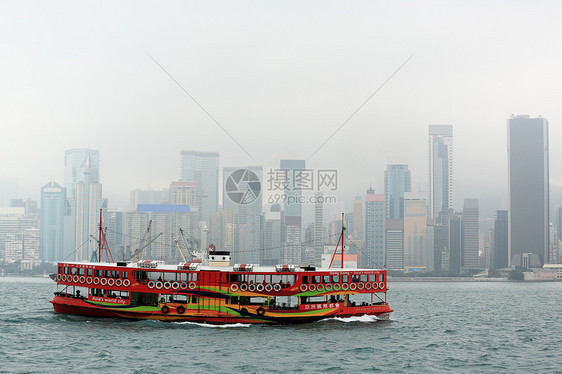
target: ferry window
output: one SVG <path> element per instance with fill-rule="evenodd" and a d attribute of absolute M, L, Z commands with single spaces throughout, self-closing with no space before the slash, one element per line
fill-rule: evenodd
<path fill-rule="evenodd" d="M 110 276 L 110 271 L 108 270 L 103 270 L 103 277 L 105 278 L 109 278 Z"/>
<path fill-rule="evenodd" d="M 368 280 L 368 275 L 365 274 L 360 276 L 360 281 L 363 282 L 367 282 Z"/>
<path fill-rule="evenodd" d="M 58 268 L 58 274 L 62 274 L 63 272 L 63 268 L 64 267 L 60 266 Z"/>
<path fill-rule="evenodd" d="M 91 277 L 93 273 L 93 269 L 89 268 L 88 270 L 87 268 L 87 276 Z"/>
<path fill-rule="evenodd" d="M 293 275 L 282 275 L 282 281 L 284 285 L 293 285 L 295 282 L 295 276 Z"/>
<path fill-rule="evenodd" d="M 312 278 L 312 282 L 313 284 L 317 284 L 321 282 L 321 277 L 319 276 L 313 276 Z"/>
<path fill-rule="evenodd" d="M 272 275 L 272 284 L 277 284 L 281 282 L 282 280 L 281 276 L 279 274 L 276 274 Z"/>
<path fill-rule="evenodd" d="M 347 275 L 342 275 L 342 283 L 348 283 L 349 279 L 349 276 Z"/>
<path fill-rule="evenodd" d="M 307 276 L 303 276 L 302 279 L 302 284 L 308 284 L 309 282 L 309 277 Z"/>
<path fill-rule="evenodd" d="M 369 282 L 376 282 L 377 280 L 376 274 L 369 274 Z"/>
<path fill-rule="evenodd" d="M 330 277 L 328 275 L 324 275 L 326 276 L 323 276 L 323 278 L 322 282 L 325 283 L 330 283 Z"/>
<path fill-rule="evenodd" d="M 256 275 L 253 274 L 248 276 L 249 282 L 251 284 L 256 283 Z"/>
<path fill-rule="evenodd" d="M 73 267 L 71 269 L 71 275 L 76 275 L 77 271 L 77 269 Z"/>
<path fill-rule="evenodd" d="M 239 282 L 239 275 L 237 274 L 230 273 L 229 276 L 229 282 L 234 283 Z"/>
<path fill-rule="evenodd" d="M 68 269 L 70 268 L 66 267 L 64 269 L 64 274 L 68 275 L 70 270 Z"/>
<path fill-rule="evenodd" d="M 339 276 L 335 275 L 336 276 L 332 276 L 332 283 L 339 283 Z"/>
<path fill-rule="evenodd" d="M 195 303 L 193 304 L 197 303 L 197 296 L 193 295 L 191 297 L 191 303 Z"/>
<path fill-rule="evenodd" d="M 111 271 L 111 278 L 119 278 L 119 271 Z"/>
<path fill-rule="evenodd" d="M 101 271 L 97 269 L 96 268 L 94 272 L 95 276 L 96 277 L 100 277 L 101 275 Z"/>
<path fill-rule="evenodd" d="M 380 273 L 382 274 L 379 274 L 379 282 L 385 281 L 384 280 L 384 274 Z"/>
<path fill-rule="evenodd" d="M 188 282 L 188 273 L 180 273 L 180 281 L 186 282 L 187 280 Z"/>
<path fill-rule="evenodd" d="M 128 279 L 128 272 L 124 271 L 122 271 L 122 279 Z"/>
<path fill-rule="evenodd" d="M 265 283 L 271 283 L 271 275 L 269 274 L 267 275 L 265 275 Z"/>
<path fill-rule="evenodd" d="M 354 282 L 358 282 L 359 280 L 359 279 L 358 275 L 354 274 L 353 274 L 351 278 L 351 281 Z"/>
<path fill-rule="evenodd" d="M 156 281 L 162 281 L 163 277 L 163 276 L 162 272 L 159 272 L 151 271 L 149 272 L 148 273 L 148 279 Z"/>
<path fill-rule="evenodd" d="M 256 276 L 256 283 L 261 284 L 259 283 L 263 284 L 264 280 L 264 276 L 263 274 L 259 274 L 257 275 Z"/>
<path fill-rule="evenodd" d="M 198 278 L 197 273 L 191 273 L 191 281 L 197 281 Z"/>

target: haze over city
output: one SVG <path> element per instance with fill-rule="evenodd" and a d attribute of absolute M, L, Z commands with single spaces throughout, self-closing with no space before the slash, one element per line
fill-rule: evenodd
<path fill-rule="evenodd" d="M 511 114 L 543 115 L 550 123 L 550 180 L 553 185 L 562 184 L 562 176 L 556 162 L 560 157 L 562 110 L 559 84 L 562 53 L 556 46 L 562 32 L 559 2 L 458 2 L 422 1 L 390 3 L 359 1 L 349 3 L 312 1 L 274 3 L 234 2 L 175 2 L 134 4 L 101 3 L 94 5 L 59 2 L 30 6 L 25 2 L 5 2 L 0 6 L 1 56 L 3 63 L 0 107 L 4 124 L 0 143 L 2 178 L 17 178 L 21 197 L 38 198 L 39 188 L 50 180 L 63 181 L 64 149 L 90 147 L 101 151 L 100 175 L 110 207 L 127 207 L 130 191 L 136 188 L 164 188 L 179 177 L 179 156 L 182 149 L 219 152 L 221 166 L 263 165 L 265 169 L 278 167 L 278 159 L 307 159 L 307 167 L 339 170 L 338 205 L 331 214 L 351 207 L 354 194 L 363 194 L 369 186 L 382 193 L 384 172 L 387 162 L 406 162 L 412 172 L 412 190 L 427 193 L 427 135 L 429 123 L 454 125 L 454 151 L 455 207 L 461 207 L 464 198 L 480 198 L 481 218 L 492 217 L 494 209 L 507 208 L 507 120 Z M 312 158 L 308 157 L 412 54 L 408 63 L 329 141 Z M 242 146 L 244 151 L 187 96 L 149 56 L 153 56 Z M 550 205 L 560 206 L 553 192 Z"/>

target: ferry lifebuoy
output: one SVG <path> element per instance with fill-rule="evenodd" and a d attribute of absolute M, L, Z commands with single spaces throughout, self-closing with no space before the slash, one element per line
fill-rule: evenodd
<path fill-rule="evenodd" d="M 317 289 L 317 291 L 324 291 L 324 285 L 322 284 L 318 284 Z"/>
<path fill-rule="evenodd" d="M 166 289 L 170 289 L 171 287 L 171 283 L 169 282 L 164 282 L 163 287 Z"/>
<path fill-rule="evenodd" d="M 357 285 L 357 289 L 359 290 L 363 290 L 364 288 L 364 284 L 362 283 L 358 283 Z"/>
<path fill-rule="evenodd" d="M 131 282 L 127 279 L 123 280 L 123 286 L 125 287 L 129 287 L 130 283 Z"/>
<path fill-rule="evenodd" d="M 378 290 L 378 283 L 377 282 L 373 282 L 372 284 L 372 288 L 376 290 L 377 288 Z"/>
<path fill-rule="evenodd" d="M 327 292 L 328 291 L 332 291 L 333 289 L 333 288 L 332 284 L 326 284 L 325 288 Z"/>
<path fill-rule="evenodd" d="M 101 278 L 100 283 L 101 285 L 105 286 L 107 283 L 107 279 L 105 278 Z"/>
<path fill-rule="evenodd" d="M 163 283 L 159 281 L 158 280 L 155 284 L 155 287 L 158 289 L 162 289 L 163 285 Z"/>
<path fill-rule="evenodd" d="M 256 287 L 256 291 L 261 292 L 265 289 L 264 288 L 263 284 L 258 284 Z"/>
<path fill-rule="evenodd" d="M 166 305 L 164 305 L 161 309 L 162 313 L 166 314 L 169 313 L 169 307 Z"/>
<path fill-rule="evenodd" d="M 197 286 L 195 282 L 190 282 L 189 285 L 189 289 L 191 290 L 195 290 Z"/>
<path fill-rule="evenodd" d="M 270 292 L 273 290 L 273 286 L 271 284 L 267 284 L 265 287 L 265 291 Z"/>
<path fill-rule="evenodd" d="M 372 286 L 371 283 L 367 282 L 366 284 L 365 282 L 365 289 L 369 290 L 369 288 L 370 290 Z"/>
<path fill-rule="evenodd" d="M 316 287 L 314 284 L 312 284 L 308 286 L 308 290 L 311 291 L 315 291 Z"/>
<path fill-rule="evenodd" d="M 349 290 L 349 284 L 345 283 L 343 284 L 342 285 L 342 290 L 346 291 Z"/>
<path fill-rule="evenodd" d="M 87 277 L 86 282 L 87 284 L 91 284 L 92 282 L 92 278 L 91 277 Z"/>
<path fill-rule="evenodd" d="M 184 290 L 188 288 L 188 286 L 187 282 L 182 282 L 180 286 L 181 289 Z"/>
<path fill-rule="evenodd" d="M 385 283 L 384 282 L 380 282 L 379 285 L 379 287 L 382 291 L 385 287 Z"/>
<path fill-rule="evenodd" d="M 308 288 L 306 284 L 302 284 L 300 287 L 300 289 L 302 292 L 306 292 Z"/>
<path fill-rule="evenodd" d="M 231 284 L 230 289 L 231 292 L 235 292 L 238 291 L 239 287 L 237 284 Z"/>
<path fill-rule="evenodd" d="M 177 282 L 173 282 L 171 286 L 173 288 L 171 289 L 177 290 L 180 286 L 181 285 Z"/>
<path fill-rule="evenodd" d="M 79 281 L 80 279 L 80 283 L 85 283 L 85 276 L 80 276 Z"/>
<path fill-rule="evenodd" d="M 115 285 L 119 287 L 123 286 L 122 285 L 122 283 L 121 279 L 117 279 L 115 282 Z"/>
<path fill-rule="evenodd" d="M 256 311 L 259 316 L 263 316 L 265 313 L 265 309 L 261 307 L 259 307 Z"/>
<path fill-rule="evenodd" d="M 73 282 L 78 283 L 79 279 L 79 276 L 78 275 L 74 275 L 73 280 Z"/>
<path fill-rule="evenodd" d="M 176 310 L 178 312 L 176 313 L 182 314 L 184 313 L 186 309 L 184 309 L 186 308 L 182 306 L 178 306 Z"/>
<path fill-rule="evenodd" d="M 281 287 L 282 288 L 280 284 L 275 284 L 273 287 L 274 291 L 278 292 L 281 291 Z"/>
<path fill-rule="evenodd" d="M 94 278 L 93 281 L 94 285 L 96 285 L 100 283 L 100 279 L 98 278 Z"/>
<path fill-rule="evenodd" d="M 244 292 L 245 291 L 247 291 L 248 287 L 248 285 L 244 283 L 240 285 L 240 290 Z"/>
<path fill-rule="evenodd" d="M 107 282 L 108 286 L 113 286 L 115 283 L 114 279 L 110 278 Z"/>
<path fill-rule="evenodd" d="M 250 284 L 248 287 L 248 291 L 253 292 L 257 289 L 256 288 L 255 284 Z"/>
<path fill-rule="evenodd" d="M 357 285 L 355 283 L 351 283 L 349 286 L 349 289 L 353 291 L 357 289 Z"/>
<path fill-rule="evenodd" d="M 63 275 L 59 274 L 57 276 L 57 281 L 61 282 L 60 281 L 62 280 L 62 276 Z"/>
<path fill-rule="evenodd" d="M 335 291 L 339 291 L 341 288 L 340 284 L 334 284 L 334 286 L 333 286 Z"/>

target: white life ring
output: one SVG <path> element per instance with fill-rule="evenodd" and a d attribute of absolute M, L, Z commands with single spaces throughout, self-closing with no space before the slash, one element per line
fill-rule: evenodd
<path fill-rule="evenodd" d="M 166 289 L 170 289 L 171 287 L 171 283 L 169 282 L 164 282 L 163 288 L 164 287 Z"/>
<path fill-rule="evenodd" d="M 74 275 L 73 280 L 73 282 L 78 283 L 79 279 L 79 276 L 78 275 Z"/>
<path fill-rule="evenodd" d="M 105 286 L 107 283 L 107 279 L 105 278 L 101 278 L 100 283 L 101 285 Z"/>
<path fill-rule="evenodd" d="M 123 286 L 125 287 L 129 287 L 130 283 L 131 282 L 127 279 L 123 280 Z"/>
<path fill-rule="evenodd" d="M 274 291 L 278 292 L 281 291 L 281 287 L 282 288 L 280 284 L 275 284 L 273 287 Z"/>
<path fill-rule="evenodd" d="M 195 282 L 190 282 L 189 285 L 189 289 L 191 290 L 195 290 L 197 286 Z"/>
<path fill-rule="evenodd" d="M 358 283 L 357 285 L 357 289 L 359 290 L 363 290 L 364 288 L 364 284 L 362 283 Z"/>
<path fill-rule="evenodd" d="M 318 284 L 317 289 L 317 291 L 324 291 L 324 285 L 322 284 Z"/>
<path fill-rule="evenodd" d="M 346 291 L 349 290 L 349 284 L 345 283 L 343 284 L 342 285 L 342 290 Z"/>
<path fill-rule="evenodd" d="M 115 285 L 119 287 L 123 286 L 122 285 L 122 283 L 121 279 L 117 279 L 115 282 Z"/>
<path fill-rule="evenodd" d="M 256 291 L 260 292 L 264 291 L 264 285 L 262 284 L 258 284 L 256 287 Z"/>
<path fill-rule="evenodd" d="M 371 283 L 367 282 L 366 284 L 365 282 L 365 289 L 369 290 L 369 288 L 370 290 L 372 286 Z"/>
<path fill-rule="evenodd" d="M 378 290 L 378 283 L 377 282 L 373 282 L 372 284 L 372 288 L 376 290 L 377 288 Z"/>
<path fill-rule="evenodd" d="M 333 289 L 333 285 L 331 284 L 326 284 L 325 288 L 327 292 L 328 291 L 332 291 Z"/>
<path fill-rule="evenodd" d="M 253 292 L 257 289 L 256 288 L 255 284 L 250 284 L 248 287 L 248 291 Z"/>
<path fill-rule="evenodd" d="M 114 279 L 110 278 L 107 282 L 108 286 L 113 286 L 115 283 Z"/>
<path fill-rule="evenodd" d="M 267 292 L 271 292 L 273 290 L 273 286 L 271 284 L 267 284 L 265 287 L 265 291 Z"/>
<path fill-rule="evenodd" d="M 177 290 L 180 286 L 179 282 L 173 282 L 171 286 L 173 288 L 171 289 Z"/>
<path fill-rule="evenodd" d="M 63 275 L 59 274 L 57 276 L 57 280 L 59 283 L 62 279 L 62 276 Z"/>
<path fill-rule="evenodd" d="M 357 289 L 357 285 L 355 283 L 351 283 L 349 286 L 349 289 L 352 290 L 352 291 Z"/>
<path fill-rule="evenodd" d="M 237 284 L 231 284 L 230 289 L 231 292 L 235 292 L 238 291 L 239 287 Z"/>
<path fill-rule="evenodd" d="M 163 283 L 159 281 L 158 280 L 155 284 L 155 287 L 158 289 L 162 289 L 163 285 Z"/>
<path fill-rule="evenodd" d="M 85 276 L 80 276 L 79 281 L 80 279 L 80 283 L 85 283 Z"/>
<path fill-rule="evenodd" d="M 188 286 L 187 282 L 182 282 L 180 286 L 181 289 L 184 290 L 188 288 Z"/>
<path fill-rule="evenodd" d="M 240 285 L 240 290 L 243 291 L 243 292 L 248 290 L 248 285 L 244 283 Z"/>
<path fill-rule="evenodd" d="M 302 292 L 306 292 L 308 288 L 306 284 L 301 284 L 300 289 Z"/>
<path fill-rule="evenodd" d="M 308 290 L 311 291 L 315 291 L 316 287 L 314 284 L 312 284 L 308 286 Z"/>
<path fill-rule="evenodd" d="M 87 277 L 86 282 L 87 284 L 91 284 L 92 282 L 92 278 L 91 277 Z"/>
<path fill-rule="evenodd" d="M 100 283 L 100 279 L 98 278 L 94 278 L 93 281 L 94 284 L 96 285 Z"/>
<path fill-rule="evenodd" d="M 149 281 L 147 284 L 148 288 L 153 289 L 155 286 L 155 282 L 153 281 Z"/>
<path fill-rule="evenodd" d="M 381 289 L 381 290 L 385 289 L 385 283 L 383 282 L 379 282 L 379 289 Z"/>
<path fill-rule="evenodd" d="M 333 288 L 334 288 L 335 291 L 339 291 L 341 289 L 341 285 L 339 284 L 334 284 Z"/>

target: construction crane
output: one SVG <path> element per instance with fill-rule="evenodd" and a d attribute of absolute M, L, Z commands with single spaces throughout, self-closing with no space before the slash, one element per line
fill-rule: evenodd
<path fill-rule="evenodd" d="M 192 238 L 181 228 L 179 228 L 180 233 L 183 239 L 187 249 L 190 253 L 192 258 L 195 257 L 195 251 L 199 249 L 199 241 L 196 239 Z"/>
<path fill-rule="evenodd" d="M 187 262 L 185 257 L 179 245 L 178 241 L 175 236 L 174 233 L 171 233 L 172 239 L 173 239 L 180 254 L 185 264 L 185 262 Z"/>
<path fill-rule="evenodd" d="M 147 247 L 159 237 L 162 233 L 157 234 L 155 237 L 149 240 L 152 222 L 152 220 L 149 220 L 149 222 L 146 233 L 143 239 L 144 244 L 143 244 L 137 249 L 134 252 L 128 260 L 132 260 L 135 256 L 139 255 L 139 260 L 142 260 L 143 250 Z"/>

